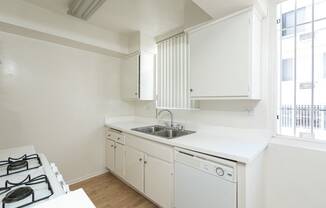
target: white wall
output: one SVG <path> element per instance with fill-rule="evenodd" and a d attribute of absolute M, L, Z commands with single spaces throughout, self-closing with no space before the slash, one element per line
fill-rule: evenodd
<path fill-rule="evenodd" d="M 73 180 L 103 171 L 105 166 L 104 141 L 103 127 L 105 115 L 117 116 L 134 114 L 134 107 L 127 103 L 120 101 L 119 79 L 120 73 L 120 59 L 110 57 L 42 41 L 27 38 L 7 33 L 0 32 L 0 91 L 0 149 L 22 145 L 33 144 L 39 152 L 45 153 L 51 161 L 56 162 L 66 179 Z"/>
<path fill-rule="evenodd" d="M 326 208 L 326 199 L 325 195 L 326 191 L 326 182 L 325 178 L 326 166 L 326 144 L 316 144 L 314 148 L 310 149 L 306 147 L 312 145 L 307 142 L 302 145 L 305 147 L 297 147 L 290 145 L 271 144 L 267 151 L 265 183 L 266 188 L 265 197 L 266 208 Z M 292 140 L 290 143 L 294 143 Z"/>

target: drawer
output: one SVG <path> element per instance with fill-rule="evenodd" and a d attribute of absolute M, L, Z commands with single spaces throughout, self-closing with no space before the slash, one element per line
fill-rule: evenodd
<path fill-rule="evenodd" d="M 106 132 L 106 138 L 109 139 L 110 139 L 118 143 L 123 144 L 125 143 L 125 139 L 124 135 L 120 132 L 113 129 L 108 128 Z"/>
<path fill-rule="evenodd" d="M 125 144 L 129 146 L 139 150 L 145 153 L 165 161 L 171 163 L 173 162 L 173 148 L 170 146 L 156 142 L 147 140 L 147 139 L 128 134 L 125 134 Z"/>

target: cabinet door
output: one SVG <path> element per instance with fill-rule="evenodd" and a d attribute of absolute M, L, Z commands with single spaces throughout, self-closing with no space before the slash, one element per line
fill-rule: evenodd
<path fill-rule="evenodd" d="M 250 12 L 245 12 L 235 16 L 207 25 L 197 30 L 189 32 L 190 73 L 191 97 L 195 98 L 198 97 L 245 97 L 249 96 L 250 71 L 251 67 L 251 39 Z"/>
<path fill-rule="evenodd" d="M 125 146 L 125 180 L 130 184 L 136 188 L 138 190 L 142 192 L 144 191 L 144 153 L 141 152 L 133 148 L 131 148 L 127 146 Z"/>
<path fill-rule="evenodd" d="M 139 54 L 135 54 L 128 57 L 123 60 L 122 59 L 121 76 L 121 95 L 123 99 L 128 100 L 134 100 L 139 98 L 139 84 L 138 86 L 139 80 Z"/>
<path fill-rule="evenodd" d="M 150 198 L 161 206 L 165 208 L 172 207 L 172 198 L 174 193 L 173 190 L 173 165 L 159 159 L 146 155 L 145 164 L 145 194 Z"/>
<path fill-rule="evenodd" d="M 139 99 L 142 100 L 154 100 L 154 81 L 155 61 L 155 55 L 150 53 L 142 52 L 141 51 L 140 62 L 140 74 L 139 79 L 140 79 L 139 83 L 140 87 L 139 92 Z"/>
<path fill-rule="evenodd" d="M 124 145 L 117 143 L 115 143 L 115 168 L 114 170 L 116 174 L 123 178 L 124 176 Z"/>
<path fill-rule="evenodd" d="M 113 171 L 114 170 L 115 160 L 115 148 L 114 148 L 115 146 L 114 141 L 107 139 L 106 140 L 106 166 L 109 170 Z"/>

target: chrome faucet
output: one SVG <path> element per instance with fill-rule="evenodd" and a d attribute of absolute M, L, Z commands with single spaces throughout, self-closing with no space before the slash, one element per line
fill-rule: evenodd
<path fill-rule="evenodd" d="M 171 119 L 170 123 L 170 127 L 173 128 L 174 126 L 174 119 L 172 111 L 171 111 L 167 109 L 162 109 L 164 110 L 160 110 L 157 114 L 157 118 L 162 112 L 168 112 L 170 115 L 170 119 Z"/>

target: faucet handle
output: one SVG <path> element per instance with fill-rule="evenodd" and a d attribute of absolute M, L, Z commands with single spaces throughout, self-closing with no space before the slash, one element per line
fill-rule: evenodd
<path fill-rule="evenodd" d="M 175 128 L 182 131 L 184 130 L 184 126 L 181 124 L 177 124 L 176 123 Z"/>

